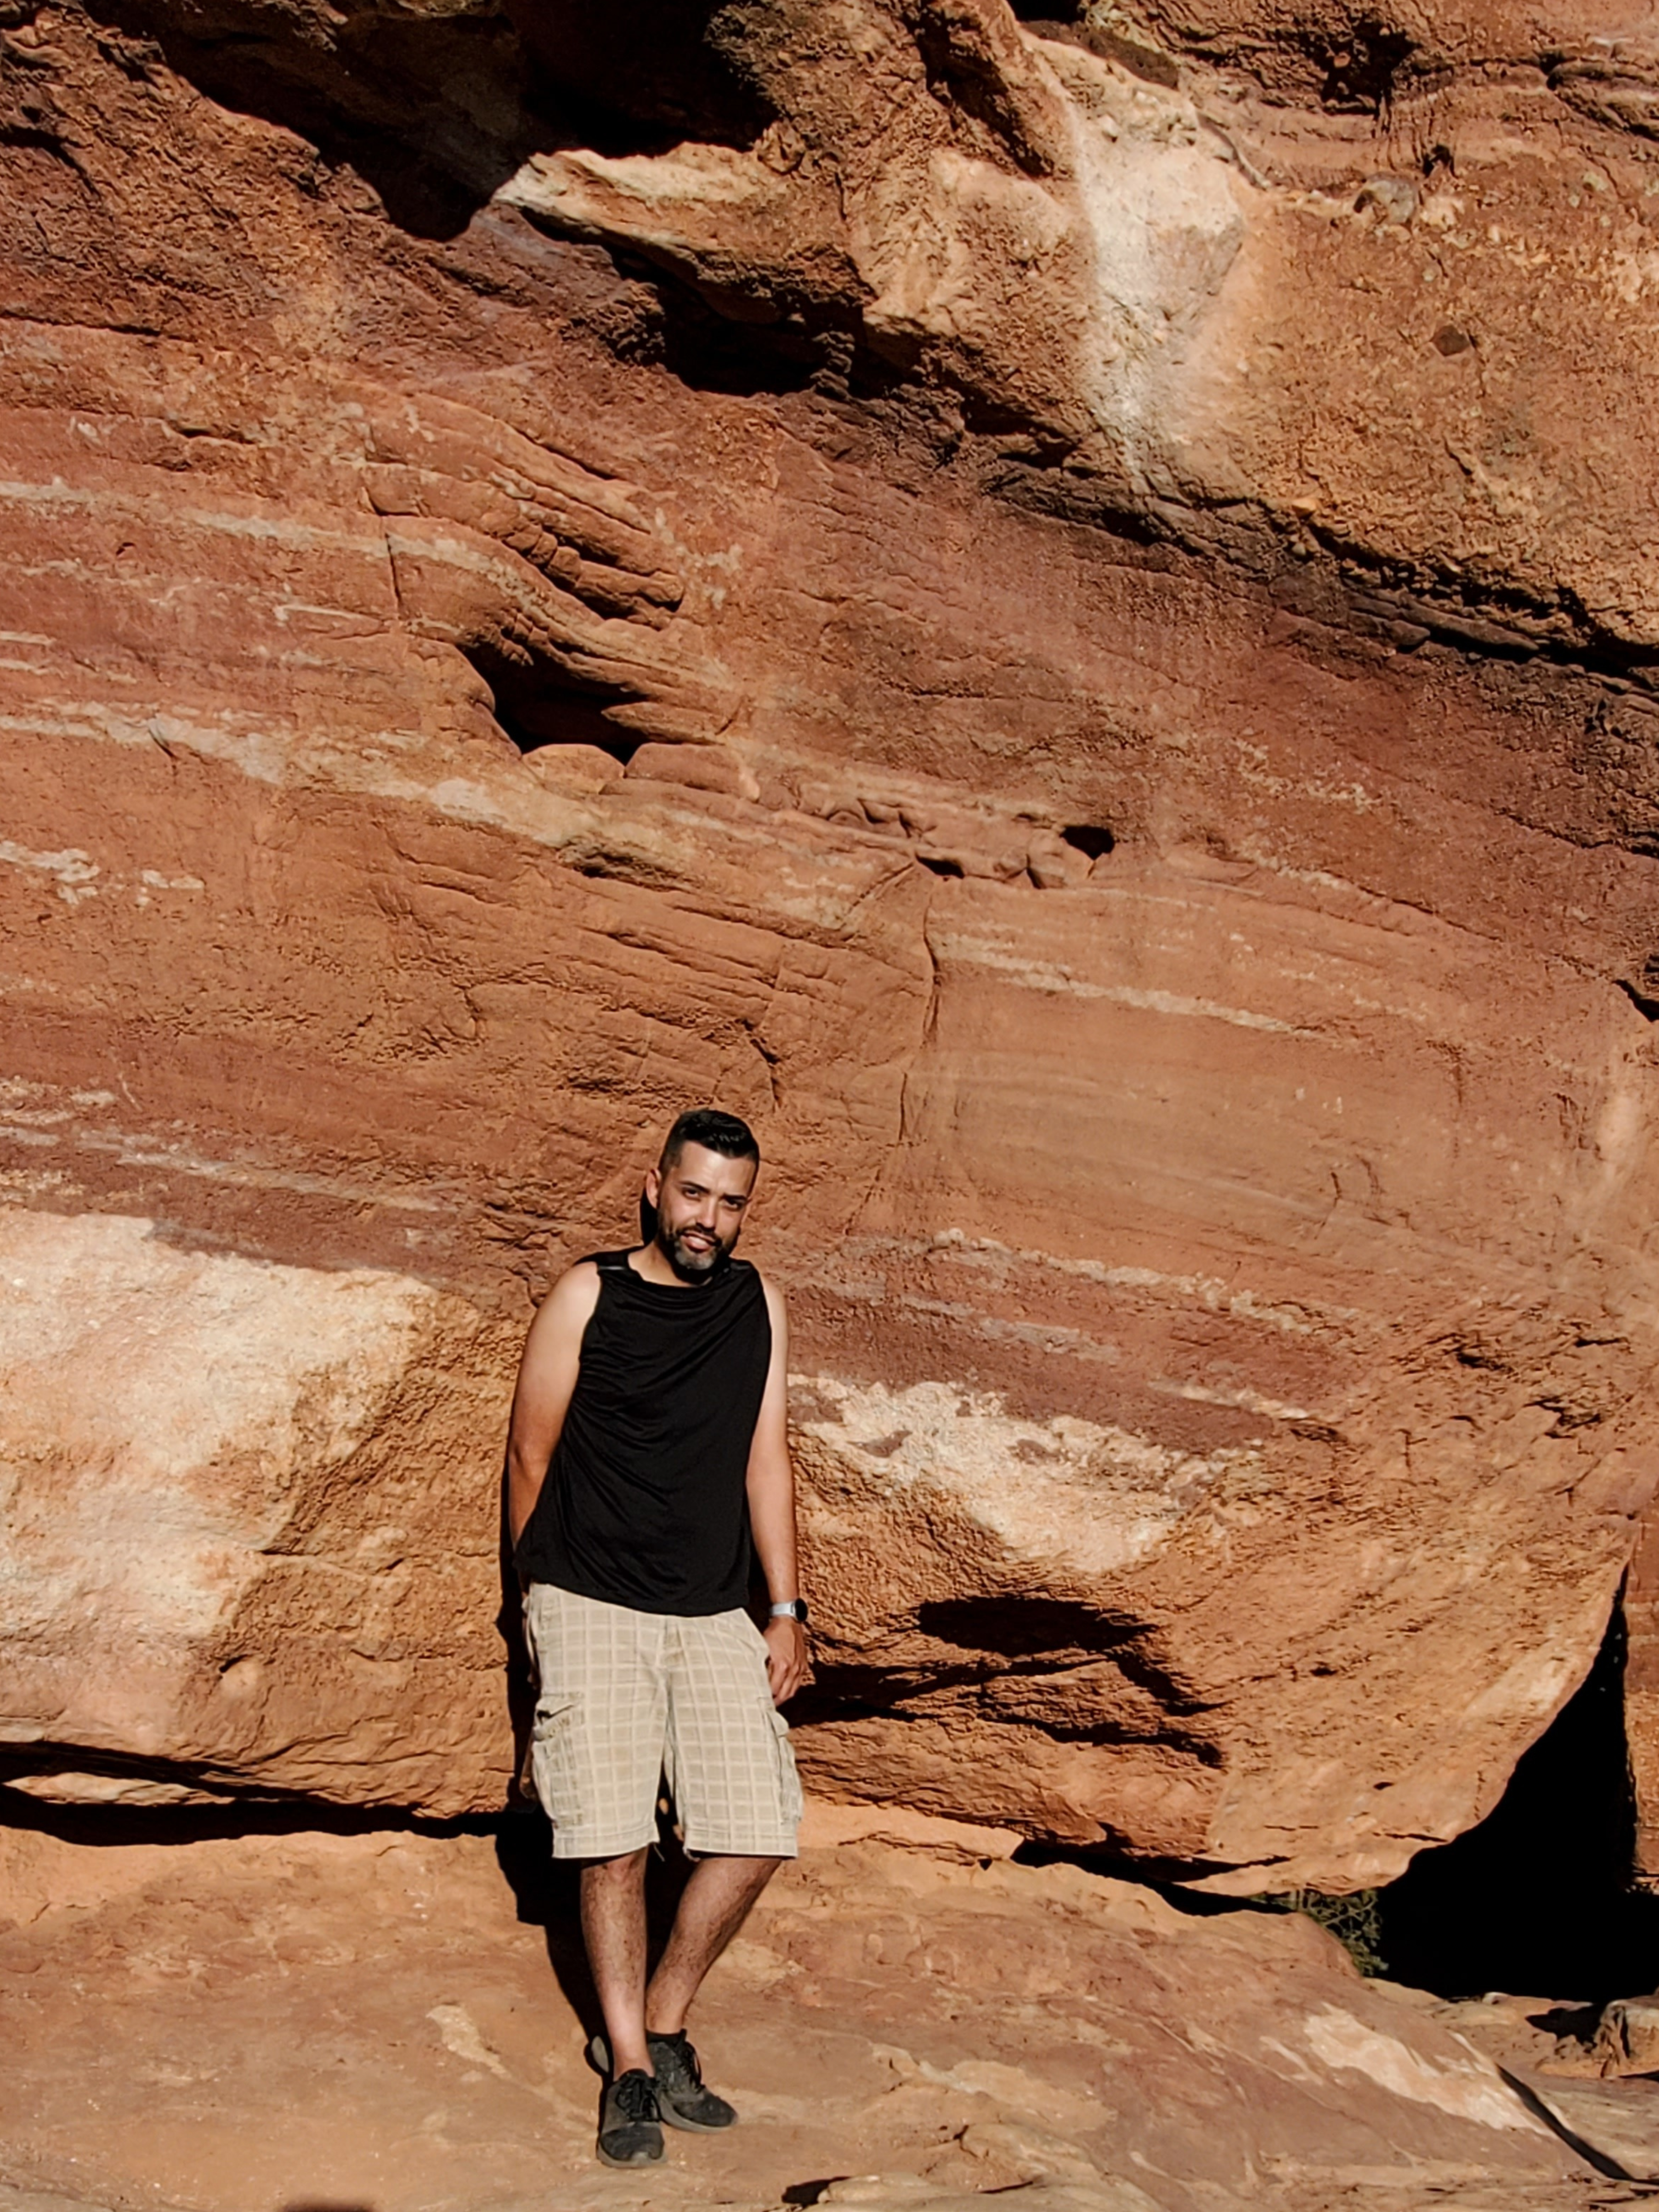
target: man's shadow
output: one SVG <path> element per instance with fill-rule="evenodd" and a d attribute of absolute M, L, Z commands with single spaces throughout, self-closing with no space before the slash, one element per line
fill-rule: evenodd
<path fill-rule="evenodd" d="M 580 1862 L 553 1859 L 550 1823 L 538 1807 L 519 1803 L 503 1817 L 496 1832 L 496 1856 L 501 1873 L 514 1893 L 520 1923 L 543 1929 L 548 1958 L 559 1988 L 581 2024 L 585 2041 L 604 2030 L 603 2017 L 586 1957 L 580 1921 Z M 647 1867 L 647 1970 L 653 1969 L 666 1942 L 690 1869 L 672 1832 L 650 1851 Z"/>
<path fill-rule="evenodd" d="M 499 1558 L 501 1597 L 496 1621 L 505 1648 L 505 1687 L 514 1758 L 506 1807 L 496 1830 L 496 1856 L 501 1872 L 514 1893 L 520 1923 L 542 1927 L 554 1977 L 588 2037 L 602 2031 L 603 2020 L 586 1956 L 580 1922 L 580 1863 L 552 1858 L 550 1826 L 536 1797 L 528 1765 L 537 1697 L 535 1674 L 524 1632 L 522 1598 L 507 1532 L 506 1462 L 501 1479 Z M 647 1872 L 648 1970 L 654 1967 L 665 1945 L 691 1869 L 663 1813 L 659 1814 L 658 1845 L 650 1853 Z"/>
<path fill-rule="evenodd" d="M 508 1721 L 513 1740 L 513 1768 L 507 1792 L 507 1812 L 535 1807 L 534 1794 L 528 1779 L 528 1759 L 537 1694 L 535 1674 L 524 1634 L 522 1591 L 513 1562 L 508 1514 L 508 1464 L 504 1443 L 498 1503 L 498 1562 L 501 1599 L 495 1622 L 505 1648 L 504 1676 Z M 641 1192 L 638 1204 L 641 1243 L 648 1243 L 656 1234 L 657 1213 Z"/>

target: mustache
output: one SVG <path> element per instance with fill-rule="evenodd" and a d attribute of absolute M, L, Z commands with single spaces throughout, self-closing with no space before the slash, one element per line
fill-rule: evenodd
<path fill-rule="evenodd" d="M 732 1240 L 721 1237 L 718 1232 L 694 1227 L 667 1232 L 666 1241 L 675 1246 L 684 1246 L 689 1249 L 720 1251 L 727 1249 Z"/>

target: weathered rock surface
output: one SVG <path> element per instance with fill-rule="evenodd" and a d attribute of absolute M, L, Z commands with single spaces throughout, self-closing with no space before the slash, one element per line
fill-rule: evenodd
<path fill-rule="evenodd" d="M 504 1712 L 499 1641 L 480 1587 L 497 1547 L 468 1475 L 477 1399 L 496 1383 L 506 1347 L 468 1304 L 385 1270 L 314 1271 L 178 1248 L 146 1222 L 117 1215 L 52 1216 L 10 1209 L 0 1222 L 8 1463 L 0 1504 L 6 1526 L 7 1732 L 11 1788 L 40 1798 L 145 1805 L 191 1801 L 273 1778 L 283 1791 L 404 1799 L 455 1813 L 501 1793 Z"/>
<path fill-rule="evenodd" d="M 3 173 L 28 219 L 0 238 L 0 556 L 5 563 L 7 1156 L 5 1773 L 38 1796 L 284 1792 L 448 1810 L 499 1802 L 512 1758 L 494 1638 L 496 1476 L 513 1340 L 556 1266 L 624 1232 L 654 1132 L 690 1097 L 753 1115 L 769 1159 L 754 1251 L 791 1289 L 820 1667 L 799 1742 L 818 1786 L 1113 1848 L 1227 1887 L 1370 1882 L 1477 1817 L 1589 1664 L 1653 1481 L 1652 854 L 1659 847 L 1650 443 L 1630 433 L 1652 363 L 1653 210 L 1640 54 L 1565 20 L 1436 19 L 1378 91 L 1360 48 L 1240 9 L 1219 28 L 1023 27 L 993 1 L 721 11 L 700 48 L 567 12 L 473 9 L 250 9 L 8 10 Z"/>
<path fill-rule="evenodd" d="M 1644 1523 L 1625 1589 L 1623 1605 L 1627 1638 L 1624 1691 L 1625 1720 L 1636 1811 L 1635 1869 L 1647 1886 L 1659 1881 L 1659 1525 L 1650 1515 Z"/>
<path fill-rule="evenodd" d="M 644 2179 L 651 2204 L 769 2207 L 812 2201 L 946 2210 L 1006 2191 L 1048 2212 L 1222 2212 L 1245 2203 L 1310 2212 L 1316 2206 L 1559 2208 L 1620 2200 L 1504 2081 L 1492 2062 L 1412 1998 L 1360 1981 L 1334 1941 L 1302 1917 L 1250 1911 L 1193 1919 L 1128 1883 L 953 1856 L 948 1839 L 931 1855 L 860 1842 L 811 1850 L 779 1879 L 700 2001 L 696 2037 L 713 2077 L 741 2106 L 744 2123 L 728 2137 L 674 2136 L 668 2165 Z M 153 2201 L 220 2212 L 319 2201 L 404 2208 L 636 2203 L 641 2179 L 618 2183 L 591 2155 L 597 2086 L 581 2056 L 591 2019 L 567 1892 L 549 1888 L 544 1835 L 506 1849 L 518 1908 L 487 1837 L 276 1837 L 93 1848 L 13 1832 L 0 1862 L 0 2007 L 9 2061 L 0 2172 L 14 2185 L 103 2204 Z"/>
<path fill-rule="evenodd" d="M 1563 2006 L 1537 1998 L 1493 1992 L 1480 1999 L 1435 2003 L 1411 1992 L 1413 2002 L 1424 2001 L 1431 2018 L 1495 2062 L 1533 2110 L 1575 2140 L 1606 2175 L 1650 2186 L 1659 2179 L 1659 2081 L 1652 2072 L 1652 2008 L 1621 1999 L 1603 2008 Z"/>

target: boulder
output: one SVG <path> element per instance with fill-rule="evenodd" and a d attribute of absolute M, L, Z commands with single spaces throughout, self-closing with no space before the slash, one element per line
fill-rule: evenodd
<path fill-rule="evenodd" d="M 501 1347 L 472 1309 L 417 1280 L 382 1269 L 307 1269 L 191 1248 L 154 1222 L 111 1213 L 65 1216 L 9 1209 L 0 1218 L 0 1369 L 5 1382 L 3 1581 L 9 1641 L 3 1739 L 9 1789 L 40 1801 L 131 1805 L 210 1802 L 252 1791 L 462 1812 L 501 1799 L 507 1754 L 499 1644 L 487 1597 L 497 1568 L 491 1455 L 499 1473 Z"/>
<path fill-rule="evenodd" d="M 1591 2057 L 1603 2077 L 1652 2075 L 1659 2071 L 1659 2000 L 1617 1999 L 1602 2008 L 1591 2049 Z"/>

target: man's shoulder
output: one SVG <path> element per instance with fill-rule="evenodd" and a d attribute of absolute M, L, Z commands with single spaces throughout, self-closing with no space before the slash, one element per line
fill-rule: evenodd
<path fill-rule="evenodd" d="M 775 1322 L 784 1311 L 783 1293 L 757 1264 L 732 1255 L 725 1261 L 722 1271 L 728 1294 L 751 1303 L 757 1291 L 763 1296 L 767 1308 Z"/>
<path fill-rule="evenodd" d="M 592 1313 L 599 1297 L 601 1283 L 600 1260 L 607 1255 L 594 1255 L 577 1261 L 556 1279 L 543 1301 L 539 1311 L 560 1319 L 586 1318 Z"/>

